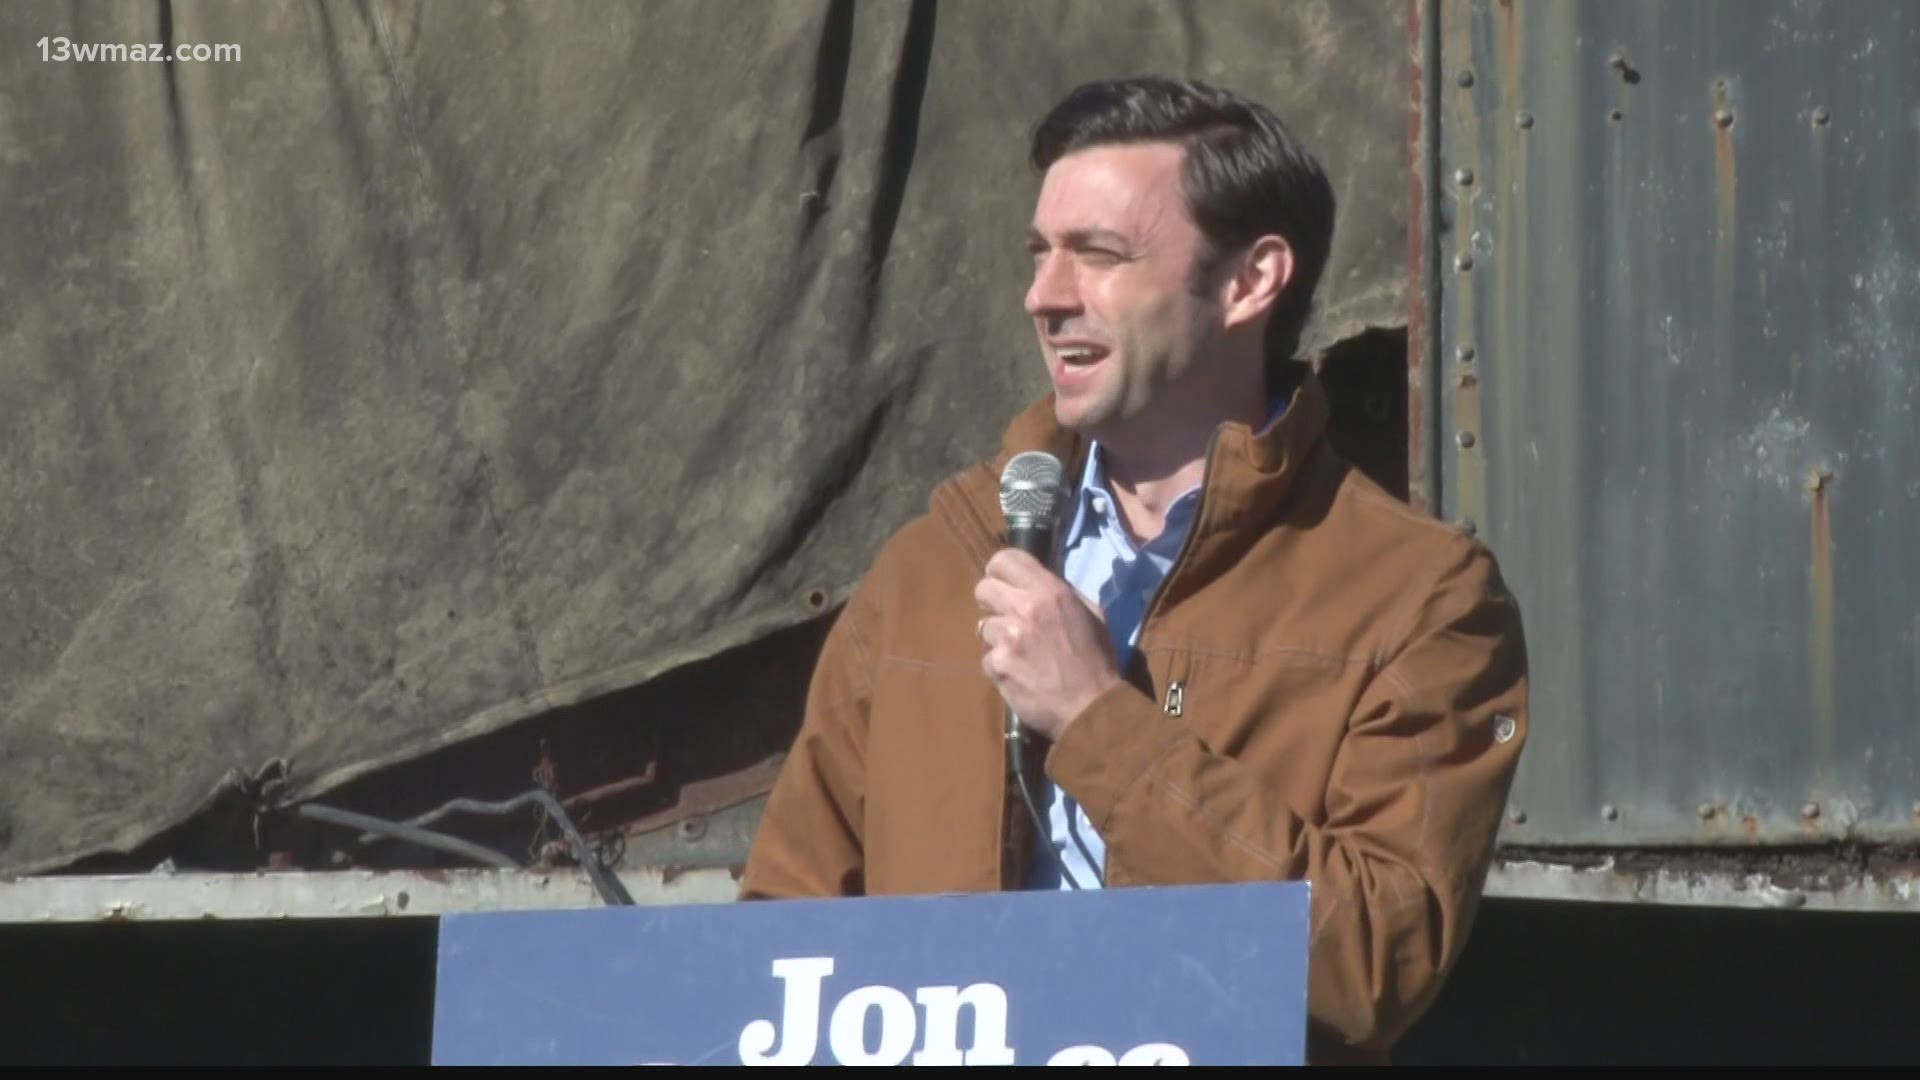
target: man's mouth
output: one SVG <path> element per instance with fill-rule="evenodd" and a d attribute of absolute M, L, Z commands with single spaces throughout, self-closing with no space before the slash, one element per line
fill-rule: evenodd
<path fill-rule="evenodd" d="M 1074 345 L 1055 347 L 1055 354 L 1063 364 L 1070 368 L 1086 366 L 1096 363 L 1107 356 L 1107 349 L 1097 346 Z"/>

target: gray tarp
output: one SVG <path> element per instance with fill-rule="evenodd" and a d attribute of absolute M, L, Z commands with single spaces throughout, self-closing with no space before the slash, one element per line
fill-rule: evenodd
<path fill-rule="evenodd" d="M 993 446 L 1005 418 L 1044 387 L 1023 314 L 1023 227 L 1037 183 L 1024 165 L 1025 134 L 1043 108 L 1077 81 L 1150 69 L 1200 75 L 1268 99 L 1324 156 L 1343 204 L 1316 343 L 1402 321 L 1408 36 L 1403 2 L 867 2 L 96 2 L 0 7 L 0 743 L 0 872 L 30 872 L 136 843 L 190 814 L 228 776 L 284 759 L 303 793 L 630 684 L 810 617 L 843 597 L 884 535 L 921 507 L 931 481 Z M 239 44 L 238 62 L 43 61 L 42 36 L 81 43 Z"/>

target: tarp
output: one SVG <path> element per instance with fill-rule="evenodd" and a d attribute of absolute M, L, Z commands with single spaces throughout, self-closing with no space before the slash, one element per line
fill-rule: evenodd
<path fill-rule="evenodd" d="M 554 708 L 627 687 L 821 613 L 844 597 L 885 535 L 920 509 L 934 480 L 993 448 L 1006 418 L 1045 388 L 1025 315 L 1024 227 L 1038 182 L 1025 163 L 1027 132 L 1049 104 L 1081 80 L 1148 71 L 1197 75 L 1267 100 L 1327 162 L 1342 208 L 1312 346 L 1403 320 L 1409 39 L 1403 2 L 815 0 L 80 3 L 0 6 L 0 844 L 0 872 L 33 872 L 133 845 L 184 819 L 232 777 L 284 762 L 292 794 L 309 794 Z M 239 46 L 237 60 L 78 59 L 83 45 Z"/>

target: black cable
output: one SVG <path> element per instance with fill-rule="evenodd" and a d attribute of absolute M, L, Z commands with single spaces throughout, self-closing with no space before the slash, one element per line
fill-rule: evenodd
<path fill-rule="evenodd" d="M 477 844 L 430 831 L 353 812 L 306 802 L 294 808 L 297 815 L 305 818 L 379 834 L 477 860 L 501 869 L 520 869 L 519 865 L 506 856 Z"/>
<path fill-rule="evenodd" d="M 492 802 L 463 798 L 456 798 L 430 812 L 409 820 L 406 824 L 416 827 L 424 826 L 456 812 L 501 816 L 515 812 L 529 805 L 539 805 L 565 834 L 578 862 L 588 875 L 604 902 L 610 905 L 630 906 L 635 903 L 618 878 L 609 872 L 554 796 L 543 788 L 537 788 L 514 798 Z"/>
<path fill-rule="evenodd" d="M 1024 736 L 1018 718 L 1009 707 L 1007 711 L 1007 724 L 1008 756 L 1013 782 L 1017 788 L 1034 824 L 1037 843 L 1045 849 L 1064 881 L 1074 890 L 1082 889 L 1082 885 L 1072 874 L 1049 838 L 1047 826 L 1033 798 L 1026 770 Z"/>
<path fill-rule="evenodd" d="M 459 798 L 403 824 L 314 804 L 302 804 L 297 810 L 304 816 L 360 829 L 375 836 L 400 839 L 474 858 L 504 869 L 522 869 L 510 859 L 482 846 L 427 830 L 423 827 L 455 812 L 498 816 L 513 813 L 529 805 L 538 805 L 559 825 L 580 864 L 603 902 L 611 906 L 632 906 L 635 902 L 618 877 L 611 873 L 550 792 L 539 788 L 510 799 L 493 802 Z"/>

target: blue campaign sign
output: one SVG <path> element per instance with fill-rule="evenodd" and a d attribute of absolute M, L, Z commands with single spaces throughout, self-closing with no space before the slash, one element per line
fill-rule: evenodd
<path fill-rule="evenodd" d="M 433 1047 L 434 1064 L 916 1064 L 1299 1064 L 1304 1061 L 1309 890 L 1296 882 L 963 895 L 455 914 L 441 920 Z"/>

